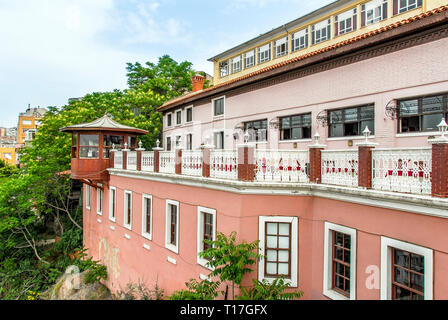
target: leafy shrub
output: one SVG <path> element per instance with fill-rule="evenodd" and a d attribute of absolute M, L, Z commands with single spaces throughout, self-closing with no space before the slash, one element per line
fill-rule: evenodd
<path fill-rule="evenodd" d="M 217 291 L 220 284 L 220 282 L 213 282 L 206 280 L 199 282 L 195 279 L 191 279 L 186 284 L 187 289 L 176 291 L 173 294 L 170 298 L 172 300 L 212 300 L 217 297 L 218 293 Z"/>
<path fill-rule="evenodd" d="M 125 290 L 119 290 L 116 294 L 116 298 L 120 300 L 162 300 L 164 296 L 164 290 L 159 287 L 157 281 L 153 290 L 150 289 L 139 279 L 137 284 L 132 283 L 128 283 Z"/>
<path fill-rule="evenodd" d="M 264 279 L 260 281 L 256 279 L 253 279 L 253 287 L 247 289 L 243 287 L 241 289 L 241 294 L 236 298 L 239 300 L 288 300 L 296 298 L 301 298 L 304 292 L 300 291 L 286 292 L 284 291 L 290 287 L 281 277 L 272 281 L 272 283 Z"/>

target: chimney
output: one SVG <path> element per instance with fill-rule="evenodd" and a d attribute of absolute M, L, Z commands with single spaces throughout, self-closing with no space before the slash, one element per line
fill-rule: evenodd
<path fill-rule="evenodd" d="M 202 90 L 203 90 L 204 83 L 205 81 L 205 77 L 198 73 L 197 73 L 191 78 L 192 82 L 192 91 L 195 92 Z"/>

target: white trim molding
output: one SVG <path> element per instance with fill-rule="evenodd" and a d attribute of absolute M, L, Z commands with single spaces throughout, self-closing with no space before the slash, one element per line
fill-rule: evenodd
<path fill-rule="evenodd" d="M 391 300 L 392 288 L 391 284 L 392 278 L 392 248 L 402 250 L 420 255 L 424 257 L 424 300 L 433 300 L 433 250 L 414 244 L 382 236 L 381 239 L 381 285 L 380 296 L 381 300 Z"/>
<path fill-rule="evenodd" d="M 324 253 L 323 288 L 323 294 L 333 300 L 356 300 L 356 259 L 357 237 L 357 233 L 356 229 L 351 228 L 335 224 L 329 222 L 325 222 L 324 227 Z M 343 295 L 332 289 L 332 281 L 333 267 L 332 258 L 333 252 L 332 248 L 333 244 L 333 231 L 349 235 L 351 240 L 350 249 L 350 298 Z"/>
<path fill-rule="evenodd" d="M 212 118 L 213 120 L 223 118 L 225 117 L 226 105 L 226 95 L 218 97 L 217 98 L 211 99 L 211 112 Z M 214 106 L 215 102 L 216 101 L 222 99 L 223 99 L 223 114 L 217 115 L 215 115 L 215 110 Z"/>
<path fill-rule="evenodd" d="M 166 205 L 165 234 L 165 248 L 177 254 L 179 253 L 179 236 L 180 210 L 180 206 L 178 201 L 171 200 L 167 199 L 166 201 Z M 177 207 L 176 212 L 177 212 L 176 217 L 176 245 L 171 244 L 170 241 L 170 230 L 171 220 L 170 205 Z"/>
<path fill-rule="evenodd" d="M 152 240 L 153 219 L 153 199 L 152 195 L 144 194 L 142 196 L 142 236 L 148 240 Z M 145 227 L 147 224 L 147 217 L 146 213 L 147 209 L 147 204 L 146 200 L 149 199 L 150 201 L 150 219 L 149 224 L 150 228 L 149 232 L 147 231 Z"/>
<path fill-rule="evenodd" d="M 98 215 L 102 216 L 103 212 L 104 198 L 104 194 L 103 189 L 99 188 L 97 188 L 97 193 L 96 210 Z M 99 183 L 98 185 L 101 187 L 101 186 Z"/>
<path fill-rule="evenodd" d="M 109 220 L 113 222 L 116 222 L 117 208 L 117 191 L 116 187 L 110 186 L 109 189 Z M 113 203 L 112 200 L 112 199 L 114 199 Z M 114 191 L 113 193 L 111 192 Z"/>
<path fill-rule="evenodd" d="M 265 226 L 266 222 L 285 223 L 291 223 L 291 254 L 290 258 L 291 268 L 291 274 L 289 279 L 285 277 L 285 282 L 289 284 L 292 287 L 298 287 L 298 217 L 282 216 L 259 216 L 259 253 L 264 256 L 265 254 L 265 242 L 266 238 L 265 233 Z M 258 264 L 258 281 L 266 280 L 269 282 L 271 282 L 277 278 L 265 277 L 265 263 L 263 257 Z"/>
<path fill-rule="evenodd" d="M 133 196 L 132 191 L 129 190 L 125 190 L 124 193 L 124 204 L 123 219 L 123 223 L 124 227 L 130 230 L 132 230 L 132 226 L 133 210 Z M 131 196 L 130 197 L 130 210 L 131 214 L 130 219 L 130 223 L 128 224 L 126 220 L 127 220 L 127 213 L 128 209 L 127 200 L 127 195 Z"/>
<path fill-rule="evenodd" d="M 91 210 L 91 186 L 86 184 L 85 183 L 86 189 L 86 199 L 85 206 L 87 210 Z"/>
<path fill-rule="evenodd" d="M 212 269 L 207 266 L 208 260 L 204 259 L 199 256 L 199 253 L 202 252 L 204 235 L 204 213 L 211 214 L 212 216 L 213 229 L 212 234 L 212 240 L 215 241 L 216 239 L 216 230 L 217 226 L 216 221 L 216 210 L 199 206 L 198 205 L 197 212 L 197 263 L 205 268 Z"/>

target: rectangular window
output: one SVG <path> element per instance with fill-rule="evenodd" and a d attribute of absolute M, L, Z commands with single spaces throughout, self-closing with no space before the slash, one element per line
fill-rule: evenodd
<path fill-rule="evenodd" d="M 171 200 L 166 200 L 166 232 L 165 247 L 173 252 L 178 253 L 179 235 L 179 202 Z"/>
<path fill-rule="evenodd" d="M 361 6 L 361 26 L 363 27 L 383 20 L 387 18 L 387 0 L 373 0 L 366 3 Z"/>
<path fill-rule="evenodd" d="M 192 122 L 193 120 L 193 107 L 190 107 L 186 108 L 186 123 Z"/>
<path fill-rule="evenodd" d="M 336 36 L 348 33 L 357 29 L 357 8 L 350 10 L 336 16 L 335 17 L 335 34 Z"/>
<path fill-rule="evenodd" d="M 352 300 L 356 299 L 356 233 L 356 229 L 349 228 L 344 226 L 334 224 L 325 221 L 324 230 L 324 277 L 323 294 L 328 297 L 334 300 Z"/>
<path fill-rule="evenodd" d="M 281 140 L 291 140 L 310 139 L 311 137 L 312 124 L 311 123 L 311 113 L 307 113 L 309 114 L 296 115 L 284 117 L 280 118 L 280 136 Z"/>
<path fill-rule="evenodd" d="M 166 151 L 171 151 L 172 147 L 171 141 L 171 137 L 166 137 Z"/>
<path fill-rule="evenodd" d="M 267 44 L 258 48 L 258 63 L 262 63 L 271 60 L 271 43 Z"/>
<path fill-rule="evenodd" d="M 90 210 L 91 206 L 91 186 L 89 185 L 85 185 L 86 187 L 86 209 Z"/>
<path fill-rule="evenodd" d="M 130 230 L 132 230 L 132 212 L 133 208 L 132 203 L 132 192 L 130 191 L 125 191 L 124 194 L 124 227 Z"/>
<path fill-rule="evenodd" d="M 149 240 L 152 240 L 152 197 L 151 195 L 143 194 L 142 199 L 142 235 Z"/>
<path fill-rule="evenodd" d="M 229 61 L 224 61 L 219 63 L 220 75 L 222 77 L 228 76 L 229 74 Z"/>
<path fill-rule="evenodd" d="M 253 51 L 246 52 L 245 55 L 245 68 L 247 68 L 251 67 L 255 65 L 255 50 L 251 50 Z"/>
<path fill-rule="evenodd" d="M 420 97 L 403 100 L 398 101 L 398 133 L 417 132 L 431 132 L 438 131 L 437 125 L 441 122 L 442 118 L 446 118 L 448 114 L 448 109 L 447 104 L 448 98 L 448 94 L 440 94 L 440 95 Z"/>
<path fill-rule="evenodd" d="M 260 120 L 245 122 L 244 125 L 244 131 L 249 133 L 249 142 L 263 142 L 267 141 L 267 119 L 262 119 L 264 120 Z"/>
<path fill-rule="evenodd" d="M 32 125 L 32 120 L 22 120 L 22 124 L 25 125 Z"/>
<path fill-rule="evenodd" d="M 180 125 L 182 122 L 182 111 L 180 110 L 178 111 L 176 111 L 176 125 Z"/>
<path fill-rule="evenodd" d="M 80 157 L 83 158 L 98 158 L 99 156 L 99 135 L 93 135 L 81 134 L 80 137 Z"/>
<path fill-rule="evenodd" d="M 292 51 L 294 52 L 308 47 L 308 28 L 307 28 L 293 34 L 292 35 Z"/>
<path fill-rule="evenodd" d="M 242 70 L 242 57 L 240 56 L 238 56 L 232 59 L 232 73 L 234 73 L 238 72 Z"/>
<path fill-rule="evenodd" d="M 111 149 L 114 147 L 119 150 L 124 148 L 124 137 L 122 136 L 104 135 L 103 138 L 103 159 L 108 159 L 110 156 Z"/>
<path fill-rule="evenodd" d="M 167 127 L 173 126 L 172 125 L 172 113 L 168 114 L 167 115 Z"/>
<path fill-rule="evenodd" d="M 277 58 L 288 54 L 288 38 L 286 35 L 286 37 L 279 39 L 274 42 L 274 47 L 275 57 Z"/>
<path fill-rule="evenodd" d="M 220 98 L 212 100 L 213 108 L 213 116 L 219 116 L 224 115 L 225 99 L 223 96 L 222 98 Z"/>
<path fill-rule="evenodd" d="M 97 213 L 98 215 L 102 215 L 103 209 L 103 190 L 99 188 L 97 188 Z"/>
<path fill-rule="evenodd" d="M 197 263 L 205 267 L 208 261 L 205 259 L 199 257 L 199 253 L 209 248 L 211 246 L 203 241 L 206 240 L 214 241 L 216 236 L 216 210 L 202 207 L 198 207 L 198 217 L 197 215 L 198 223 L 197 227 L 198 233 L 197 246 L 197 250 L 198 254 Z"/>
<path fill-rule="evenodd" d="M 183 138 L 179 135 L 180 136 L 176 136 L 175 140 L 175 144 L 176 148 L 182 147 L 181 146 L 181 138 Z"/>
<path fill-rule="evenodd" d="M 331 19 L 330 19 L 323 21 L 312 26 L 312 43 L 313 45 L 327 40 L 331 38 Z"/>
<path fill-rule="evenodd" d="M 215 132 L 214 135 L 214 143 L 215 149 L 224 149 L 224 132 L 222 131 L 218 132 Z"/>
<path fill-rule="evenodd" d="M 193 135 L 191 134 L 187 134 L 186 137 L 186 150 L 192 150 L 193 148 Z"/>
<path fill-rule="evenodd" d="M 116 188 L 114 187 L 110 187 L 109 200 L 109 219 L 114 222 L 116 221 Z"/>
<path fill-rule="evenodd" d="M 282 276 L 292 287 L 297 287 L 297 261 L 298 249 L 297 245 L 298 233 L 298 217 L 267 216 L 259 216 L 260 251 L 264 256 L 263 260 L 259 262 L 258 279 L 260 280 L 265 279 L 271 281 Z"/>
<path fill-rule="evenodd" d="M 406 242 L 385 237 L 381 237 L 381 300 L 433 300 L 433 250 Z"/>
<path fill-rule="evenodd" d="M 375 131 L 374 120 L 374 105 L 368 105 L 366 106 L 350 107 L 350 108 L 328 111 L 329 125 L 329 137 L 338 137 L 361 136 L 367 126 L 373 135 Z"/>
<path fill-rule="evenodd" d="M 394 15 L 398 14 L 399 13 L 403 13 L 416 8 L 422 6 L 422 0 L 394 0 L 394 5 L 393 3 L 394 9 Z"/>

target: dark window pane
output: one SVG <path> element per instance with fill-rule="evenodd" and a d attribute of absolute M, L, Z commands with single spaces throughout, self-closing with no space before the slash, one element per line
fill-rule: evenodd
<path fill-rule="evenodd" d="M 348 124 L 344 124 L 344 130 L 345 136 L 358 136 L 359 134 L 358 127 L 358 123 L 346 123 Z"/>
<path fill-rule="evenodd" d="M 294 127 L 296 127 L 300 125 L 301 125 L 302 121 L 301 122 L 301 117 L 299 116 L 293 116 L 291 121 L 291 125 Z"/>
<path fill-rule="evenodd" d="M 353 108 L 351 109 L 345 109 L 345 120 L 346 122 L 351 121 L 357 121 L 358 119 L 358 110 L 357 108 Z"/>
<path fill-rule="evenodd" d="M 424 257 L 419 255 L 411 254 L 411 270 L 421 273 L 424 273 Z"/>
<path fill-rule="evenodd" d="M 344 236 L 344 247 L 348 249 L 350 249 L 351 243 L 351 236 L 346 234 Z"/>
<path fill-rule="evenodd" d="M 394 286 L 393 291 L 394 289 L 395 299 L 398 300 L 410 300 L 411 294 L 412 293 L 408 290 L 404 289 L 403 288 Z"/>
<path fill-rule="evenodd" d="M 414 116 L 416 117 L 412 117 L 402 118 L 401 122 L 402 126 L 402 132 L 416 132 L 420 131 L 419 118 L 418 116 Z"/>
<path fill-rule="evenodd" d="M 292 139 L 301 139 L 303 138 L 302 133 L 302 128 L 293 128 L 292 131 Z"/>
<path fill-rule="evenodd" d="M 339 137 L 343 136 L 343 125 L 341 124 L 334 124 L 330 126 L 330 136 L 333 137 Z"/>
<path fill-rule="evenodd" d="M 400 102 L 400 115 L 403 116 L 415 115 L 418 114 L 418 101 L 419 100 L 416 99 L 412 100 L 404 101 Z"/>
<path fill-rule="evenodd" d="M 344 278 L 337 276 L 335 276 L 335 287 L 341 290 L 344 290 Z"/>
<path fill-rule="evenodd" d="M 409 267 L 409 254 L 408 252 L 396 249 L 394 251 L 394 264 L 397 265 L 407 268 Z"/>
<path fill-rule="evenodd" d="M 350 263 L 350 252 L 349 250 L 345 250 L 344 253 L 344 262 L 349 263 Z"/>
<path fill-rule="evenodd" d="M 339 260 L 343 261 L 343 249 L 341 248 L 335 248 L 335 258 Z"/>
<path fill-rule="evenodd" d="M 419 291 L 422 292 L 424 291 L 424 277 L 425 276 L 412 273 L 411 274 L 411 288 Z"/>
<path fill-rule="evenodd" d="M 302 138 L 304 139 L 308 139 L 311 138 L 311 127 L 306 127 L 302 128 L 303 130 Z"/>
<path fill-rule="evenodd" d="M 336 123 L 342 123 L 342 111 L 340 110 L 338 111 L 331 111 L 330 114 L 330 122 L 331 124 Z"/>
<path fill-rule="evenodd" d="M 369 120 L 367 121 L 361 121 L 361 135 L 367 126 L 368 128 L 373 135 L 375 131 L 374 120 Z"/>
<path fill-rule="evenodd" d="M 427 113 L 440 112 L 442 111 L 442 108 L 443 96 L 434 96 L 436 97 L 423 98 L 422 101 L 422 109 L 423 113 Z"/>
<path fill-rule="evenodd" d="M 444 117 L 443 114 L 431 114 L 427 115 L 423 115 L 422 125 L 423 129 L 423 131 L 437 131 L 438 129 L 437 125 L 441 122 L 443 117 Z"/>
<path fill-rule="evenodd" d="M 394 281 L 398 283 L 407 286 L 409 286 L 409 272 L 403 269 L 399 268 L 396 267 L 394 270 Z"/>
<path fill-rule="evenodd" d="M 289 117 L 287 118 L 282 118 L 281 121 L 281 126 L 283 129 L 287 129 L 290 128 L 290 119 Z"/>

